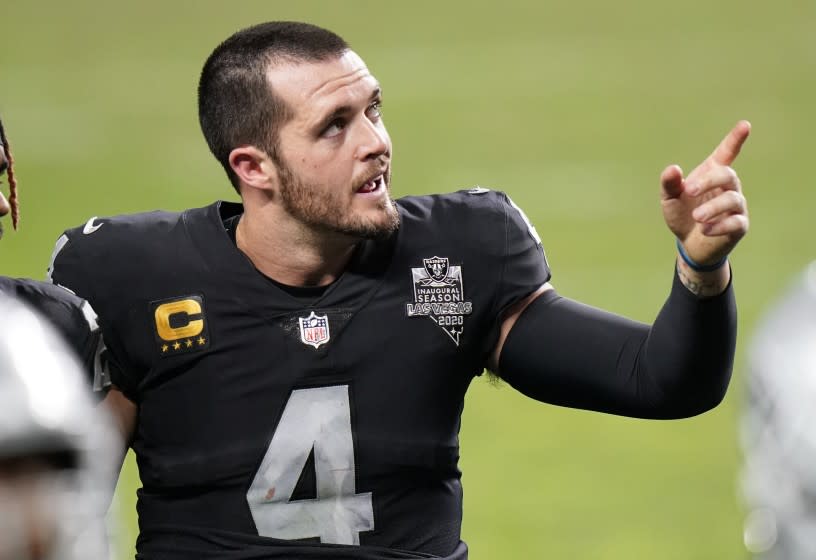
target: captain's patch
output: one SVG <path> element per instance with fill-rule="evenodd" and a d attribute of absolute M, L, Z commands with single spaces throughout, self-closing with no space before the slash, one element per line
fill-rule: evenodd
<path fill-rule="evenodd" d="M 150 307 L 154 322 L 154 335 L 160 355 L 164 357 L 182 353 L 195 352 L 207 349 L 210 345 L 210 340 L 203 296 L 196 294 L 151 302 Z"/>

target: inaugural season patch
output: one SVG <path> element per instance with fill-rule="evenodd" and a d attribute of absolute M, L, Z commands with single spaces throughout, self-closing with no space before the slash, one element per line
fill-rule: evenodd
<path fill-rule="evenodd" d="M 461 266 L 450 265 L 448 258 L 435 256 L 423 259 L 423 268 L 411 268 L 412 276 L 414 302 L 405 304 L 408 317 L 430 317 L 453 341 L 458 346 L 463 330 L 465 316 L 472 314 L 472 302 L 464 300 L 464 295 Z"/>

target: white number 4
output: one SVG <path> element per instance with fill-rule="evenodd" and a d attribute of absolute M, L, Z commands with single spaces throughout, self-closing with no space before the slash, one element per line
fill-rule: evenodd
<path fill-rule="evenodd" d="M 296 390 L 292 392 L 261 464 L 247 493 L 247 500 L 259 535 L 281 539 L 297 539 L 319 537 L 322 543 L 359 545 L 359 532 L 374 529 L 372 493 L 356 494 L 355 469 L 348 385 Z M 316 480 L 316 498 L 291 501 L 291 496 L 313 449 Z"/>

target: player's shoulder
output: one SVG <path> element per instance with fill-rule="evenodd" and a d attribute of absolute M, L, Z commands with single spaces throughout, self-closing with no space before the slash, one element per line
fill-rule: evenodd
<path fill-rule="evenodd" d="M 181 258 L 194 259 L 199 254 L 192 246 L 190 231 L 196 229 L 207 229 L 204 225 L 218 223 L 218 203 L 211 206 L 179 212 L 159 211 L 104 217 L 92 217 L 83 224 L 67 230 L 57 240 L 48 269 L 48 279 L 55 283 L 68 287 L 97 306 L 91 295 L 94 291 L 89 285 L 95 284 L 98 290 L 111 291 L 110 287 L 133 286 L 135 278 L 142 282 L 153 276 L 145 275 L 145 270 L 157 271 L 170 270 Z"/>
<path fill-rule="evenodd" d="M 82 349 L 73 343 L 80 338 L 83 342 L 90 331 L 96 328 L 96 316 L 89 303 L 67 288 L 50 283 L 26 278 L 12 278 L 0 276 L 0 293 L 22 302 L 45 317 L 58 328 L 68 341 L 74 346 L 78 354 L 82 355 Z"/>
<path fill-rule="evenodd" d="M 90 217 L 86 222 L 66 230 L 66 235 L 74 242 L 121 239 L 125 240 L 132 239 L 134 235 L 154 237 L 160 237 L 179 225 L 183 212 L 156 210 L 148 212 L 101 217 L 97 216 Z"/>
<path fill-rule="evenodd" d="M 410 196 L 398 199 L 397 203 L 401 213 L 402 224 L 408 228 L 431 231 L 435 235 L 455 238 L 470 237 L 481 243 L 485 241 L 485 236 L 499 241 L 504 233 L 505 243 L 500 246 L 505 249 L 511 244 L 513 238 L 525 238 L 529 236 L 537 245 L 541 245 L 541 240 L 535 228 L 525 213 L 512 200 L 505 192 L 478 186 L 445 194 Z"/>
<path fill-rule="evenodd" d="M 84 301 L 67 288 L 50 283 L 26 278 L 15 278 L 0 276 L 0 292 L 8 296 L 18 298 L 33 304 L 38 307 L 40 302 L 47 302 L 78 309 Z"/>
<path fill-rule="evenodd" d="M 206 207 L 178 211 L 156 210 L 147 212 L 109 216 L 93 216 L 84 223 L 66 230 L 57 242 L 56 252 L 62 251 L 63 246 L 70 245 L 70 250 L 81 253 L 87 258 L 103 255 L 111 255 L 113 251 L 120 255 L 161 255 L 176 243 L 188 239 L 184 231 L 191 225 L 206 221 L 210 214 L 217 213 L 217 203 Z"/>
<path fill-rule="evenodd" d="M 397 200 L 397 204 L 403 210 L 403 215 L 409 219 L 417 219 L 440 218 L 445 219 L 461 215 L 504 213 L 504 209 L 509 203 L 509 199 L 505 192 L 479 186 L 442 194 L 418 195 L 403 197 Z"/>

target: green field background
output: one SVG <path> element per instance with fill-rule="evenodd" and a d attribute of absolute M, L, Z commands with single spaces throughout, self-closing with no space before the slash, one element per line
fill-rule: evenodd
<path fill-rule="evenodd" d="M 542 405 L 523 398 L 508 387 L 477 380 L 468 394 L 461 435 L 465 494 L 464 535 L 474 560 L 514 558 L 603 559 L 743 559 L 741 506 L 735 481 L 740 459 L 737 434 L 745 356 L 756 320 L 793 275 L 815 256 L 813 228 L 816 193 L 812 180 L 816 92 L 816 4 L 811 0 L 771 2 L 720 1 L 426 2 L 328 2 L 224 1 L 50 2 L 3 0 L 0 15 L 0 110 L 16 157 L 22 200 L 22 228 L 7 234 L 0 247 L 4 275 L 43 277 L 53 243 L 64 228 L 85 222 L 90 217 L 154 209 L 180 209 L 234 196 L 218 164 L 210 157 L 197 125 L 195 93 L 199 69 L 214 45 L 238 28 L 268 19 L 303 19 L 330 27 L 348 39 L 383 84 L 385 118 L 395 145 L 394 190 L 397 195 L 449 191 L 477 184 L 505 190 L 525 209 L 543 238 L 558 290 L 563 294 L 650 323 L 669 289 L 674 257 L 673 240 L 661 221 L 657 178 L 665 165 L 676 162 L 688 171 L 704 157 L 739 118 L 751 119 L 754 131 L 736 164 L 750 205 L 752 229 L 732 258 L 740 312 L 739 357 L 730 393 L 719 409 L 692 420 L 665 422 L 632 420 Z M 129 458 L 117 491 L 119 558 L 131 557 L 136 533 L 134 506 L 138 477 Z"/>

